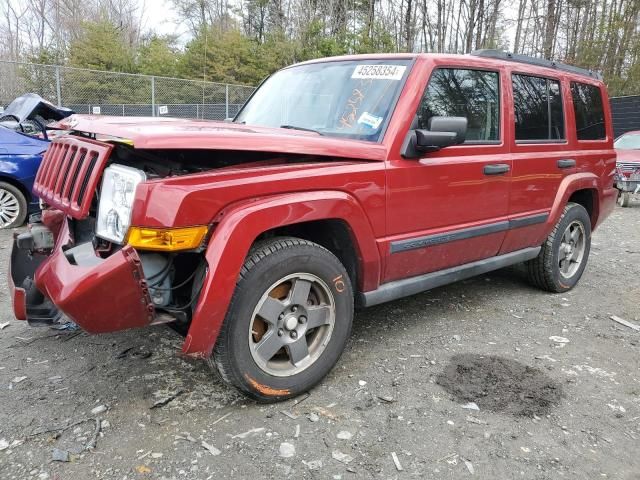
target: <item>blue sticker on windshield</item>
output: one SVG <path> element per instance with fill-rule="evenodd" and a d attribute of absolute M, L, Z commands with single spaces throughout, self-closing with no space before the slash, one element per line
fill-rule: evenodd
<path fill-rule="evenodd" d="M 358 118 L 357 123 L 365 125 L 373 129 L 378 129 L 381 123 L 382 123 L 383 117 L 376 116 L 368 113 L 369 112 L 363 112 L 361 116 Z"/>

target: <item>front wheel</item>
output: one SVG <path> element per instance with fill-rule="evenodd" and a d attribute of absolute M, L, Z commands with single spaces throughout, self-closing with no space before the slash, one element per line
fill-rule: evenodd
<path fill-rule="evenodd" d="M 529 280 L 536 286 L 549 292 L 559 293 L 567 291 L 574 287 L 581 277 L 586 266 L 590 250 L 591 236 L 591 223 L 589 215 L 583 206 L 575 203 L 568 203 L 563 213 L 550 235 L 546 239 L 538 256 L 527 263 Z"/>
<path fill-rule="evenodd" d="M 252 249 L 242 268 L 231 303 L 213 353 L 211 364 L 215 366 L 223 379 L 254 399 L 265 402 L 281 400 L 296 396 L 307 391 L 319 382 L 331 369 L 340 357 L 350 333 L 353 315 L 353 293 L 350 280 L 344 267 L 332 253 L 317 244 L 297 238 L 287 237 L 261 242 Z"/>

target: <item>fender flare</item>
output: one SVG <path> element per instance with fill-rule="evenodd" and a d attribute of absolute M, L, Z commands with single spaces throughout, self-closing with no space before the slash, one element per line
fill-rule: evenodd
<path fill-rule="evenodd" d="M 592 173 L 576 173 L 567 176 L 561 181 L 547 221 L 548 228 L 546 233 L 548 234 L 558 221 L 564 210 L 564 208 L 572 194 L 579 190 L 595 190 L 596 194 L 593 205 L 593 211 L 591 217 L 592 225 L 595 226 L 599 217 L 600 199 L 600 182 L 599 177 Z"/>
<path fill-rule="evenodd" d="M 373 230 L 363 209 L 354 197 L 341 191 L 315 191 L 272 196 L 245 201 L 227 207 L 216 216 L 216 225 L 208 245 L 205 256 L 208 266 L 198 302 L 193 314 L 192 321 L 182 348 L 182 354 L 197 357 L 208 358 L 212 352 L 233 294 L 239 273 L 252 244 L 259 235 L 274 228 L 310 221 L 333 219 L 343 220 L 351 229 L 354 246 L 358 256 L 363 280 L 362 289 L 368 290 L 377 288 L 380 278 L 380 259 Z"/>

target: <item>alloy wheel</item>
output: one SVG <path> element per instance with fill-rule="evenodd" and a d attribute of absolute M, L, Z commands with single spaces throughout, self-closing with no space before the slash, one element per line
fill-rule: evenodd
<path fill-rule="evenodd" d="M 295 273 L 279 280 L 267 289 L 254 310 L 248 336 L 251 354 L 256 364 L 265 372 L 271 375 L 282 377 L 298 374 L 313 364 L 321 355 L 328 344 L 335 325 L 335 301 L 330 288 L 317 276 L 304 273 Z"/>
<path fill-rule="evenodd" d="M 20 205 L 18 199 L 11 191 L 0 188 L 0 228 L 4 228 L 14 223 L 19 216 L 20 212 Z"/>
<path fill-rule="evenodd" d="M 571 278 L 578 270 L 583 260 L 586 246 L 586 235 L 584 227 L 581 222 L 574 220 L 567 227 L 562 237 L 559 249 L 558 262 L 560 273 L 564 278 Z"/>

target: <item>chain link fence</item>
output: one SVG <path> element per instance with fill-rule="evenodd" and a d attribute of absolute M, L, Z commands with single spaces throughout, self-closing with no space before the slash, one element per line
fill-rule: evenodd
<path fill-rule="evenodd" d="M 6 106 L 16 97 L 28 92 L 36 93 L 55 104 L 73 109 L 76 113 L 127 116 L 161 116 L 218 120 L 233 117 L 256 88 L 250 86 L 199 81 L 174 78 L 89 70 L 66 67 L 5 61 L 0 60 L 0 107 Z"/>

